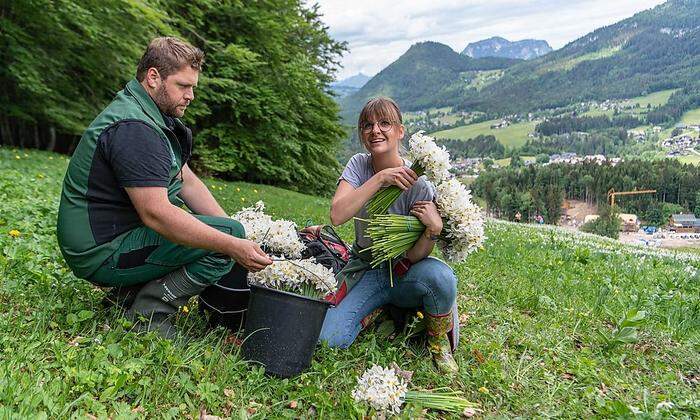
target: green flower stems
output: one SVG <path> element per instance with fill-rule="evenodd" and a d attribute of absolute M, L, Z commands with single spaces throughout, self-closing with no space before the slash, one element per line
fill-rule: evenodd
<path fill-rule="evenodd" d="M 396 200 L 399 197 L 403 190 L 397 186 L 394 185 L 384 188 L 379 191 L 372 197 L 367 205 L 367 211 L 371 216 L 383 214 L 386 214 L 389 208 Z M 415 163 L 410 167 L 416 174 L 419 177 L 423 175 L 425 171 L 419 164 Z"/>
<path fill-rule="evenodd" d="M 476 408 L 477 405 L 461 397 L 462 393 L 455 391 L 432 392 L 422 391 L 407 391 L 404 398 L 405 402 L 414 403 L 423 407 L 435 409 L 447 412 L 457 413 L 461 413 L 468 408 Z"/>

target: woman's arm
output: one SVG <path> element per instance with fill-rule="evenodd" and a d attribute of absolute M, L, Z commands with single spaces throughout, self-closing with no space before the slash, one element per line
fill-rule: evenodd
<path fill-rule="evenodd" d="M 406 252 L 406 256 L 412 263 L 416 263 L 431 254 L 436 241 L 429 238 L 432 236 L 437 236 L 442 232 L 443 224 L 442 219 L 435 204 L 431 201 L 417 201 L 411 210 L 411 214 L 417 217 L 426 227 L 425 231 L 411 249 Z"/>
<path fill-rule="evenodd" d="M 385 169 L 379 172 L 356 189 L 351 184 L 344 180 L 341 180 L 332 200 L 330 211 L 330 217 L 332 225 L 337 226 L 342 224 L 351 219 L 361 208 L 381 187 L 386 186 L 395 185 L 404 190 L 408 189 L 415 183 L 418 178 L 414 171 L 409 168 L 403 167 L 389 168 Z"/>

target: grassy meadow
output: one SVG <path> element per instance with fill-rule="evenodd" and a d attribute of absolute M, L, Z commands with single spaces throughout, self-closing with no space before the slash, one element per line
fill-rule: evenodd
<path fill-rule="evenodd" d="M 502 120 L 491 120 L 482 122 L 458 127 L 446 130 L 439 131 L 429 134 L 437 139 L 442 138 L 461 139 L 466 140 L 481 135 L 492 135 L 507 148 L 518 148 L 522 146 L 526 143 L 528 134 L 533 131 L 535 127 L 535 123 L 531 122 L 526 122 L 516 123 L 500 129 L 490 129 L 491 125 L 499 123 Z"/>
<path fill-rule="evenodd" d="M 486 246 L 457 267 L 462 333 L 457 358 L 461 370 L 454 379 L 435 373 L 423 344 L 403 335 L 388 340 L 382 329 L 371 327 L 347 351 L 318 347 L 311 368 L 296 379 L 266 378 L 261 367 L 245 362 L 225 330 L 206 331 L 196 309 L 181 315 L 178 322 L 192 338 L 187 344 L 175 344 L 155 336 L 130 332 L 131 325 L 116 309 L 104 310 L 99 303 L 106 292 L 74 277 L 65 266 L 55 241 L 55 221 L 62 177 L 68 158 L 51 153 L 0 148 L 0 372 L 0 418 L 199 418 L 205 414 L 225 418 L 364 418 L 372 414 L 366 407 L 356 404 L 350 395 L 358 376 L 374 363 L 386 366 L 393 362 L 414 372 L 411 388 L 449 387 L 463 392 L 468 399 L 479 404 L 478 417 L 553 417 L 576 418 L 642 417 L 695 418 L 700 417 L 700 255 L 623 246 L 614 241 L 552 228 L 489 221 Z M 299 224 L 327 222 L 328 200 L 266 186 L 205 180 L 229 214 L 261 198 L 274 216 L 293 220 Z M 408 405 L 401 414 L 406 418 L 451 418 L 447 414 Z M 353 236 L 350 222 L 339 229 L 346 238 Z"/>

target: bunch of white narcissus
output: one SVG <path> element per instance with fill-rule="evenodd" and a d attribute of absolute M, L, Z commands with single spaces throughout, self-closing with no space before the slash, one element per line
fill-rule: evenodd
<path fill-rule="evenodd" d="M 245 207 L 231 217 L 241 223 L 245 230 L 246 238 L 259 244 L 264 238 L 269 229 L 272 219 L 270 216 L 264 213 L 265 206 L 263 201 L 257 201 L 253 207 Z"/>
<path fill-rule="evenodd" d="M 232 217 L 242 224 L 246 232 L 246 237 L 264 247 L 270 252 L 277 255 L 283 255 L 290 258 L 300 258 L 302 252 L 305 248 L 304 244 L 299 239 L 294 222 L 282 219 L 273 221 L 272 218 L 264 213 L 265 207 L 263 201 L 259 201 L 252 207 L 244 208 Z"/>
<path fill-rule="evenodd" d="M 295 223 L 287 220 L 276 220 L 271 222 L 268 233 L 263 243 L 271 252 L 289 257 L 295 259 L 301 258 L 302 251 L 305 249 L 305 246 L 300 240 L 297 232 Z"/>
<path fill-rule="evenodd" d="M 329 293 L 334 292 L 337 286 L 337 282 L 333 273 L 331 270 L 317 263 L 315 258 L 303 260 L 283 260 L 275 261 L 270 265 L 260 271 L 248 274 L 251 283 L 279 290 L 297 293 L 307 296 L 316 297 L 323 297 Z"/>
<path fill-rule="evenodd" d="M 471 199 L 471 192 L 458 180 L 454 178 L 436 185 L 436 201 L 439 212 L 445 223 L 441 240 L 438 244 L 446 259 L 454 263 L 463 261 L 468 255 L 479 247 L 484 242 L 484 219 L 480 209 Z"/>
<path fill-rule="evenodd" d="M 408 156 L 412 161 L 413 167 L 419 166 L 431 182 L 437 183 L 450 177 L 451 166 L 449 152 L 443 147 L 439 147 L 435 142 L 433 138 L 423 134 L 423 131 L 419 131 L 412 136 L 409 140 L 409 147 Z"/>
<path fill-rule="evenodd" d="M 352 392 L 353 399 L 358 402 L 366 402 L 377 411 L 399 413 L 407 391 L 407 385 L 405 381 L 397 375 L 394 369 L 374 365 L 363 374 L 358 380 L 358 384 Z"/>

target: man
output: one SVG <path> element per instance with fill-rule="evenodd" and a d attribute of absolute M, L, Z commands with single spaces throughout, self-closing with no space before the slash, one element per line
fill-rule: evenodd
<path fill-rule="evenodd" d="M 58 242 L 64 257 L 76 276 L 98 285 L 114 287 L 112 297 L 123 302 L 128 316 L 141 321 L 140 328 L 154 330 L 166 337 L 173 337 L 175 332 L 169 318 L 192 297 L 200 293 L 205 287 L 218 281 L 237 264 L 250 271 L 258 271 L 272 262 L 256 243 L 244 239 L 244 230 L 239 223 L 229 218 L 205 186 L 188 166 L 192 145 L 192 132 L 179 120 L 192 100 L 203 61 L 202 51 L 176 38 L 166 37 L 153 39 L 140 61 L 136 75 L 91 124 L 84 133 L 69 164 L 63 185 L 57 225 Z M 181 209 L 186 205 L 194 214 Z"/>

